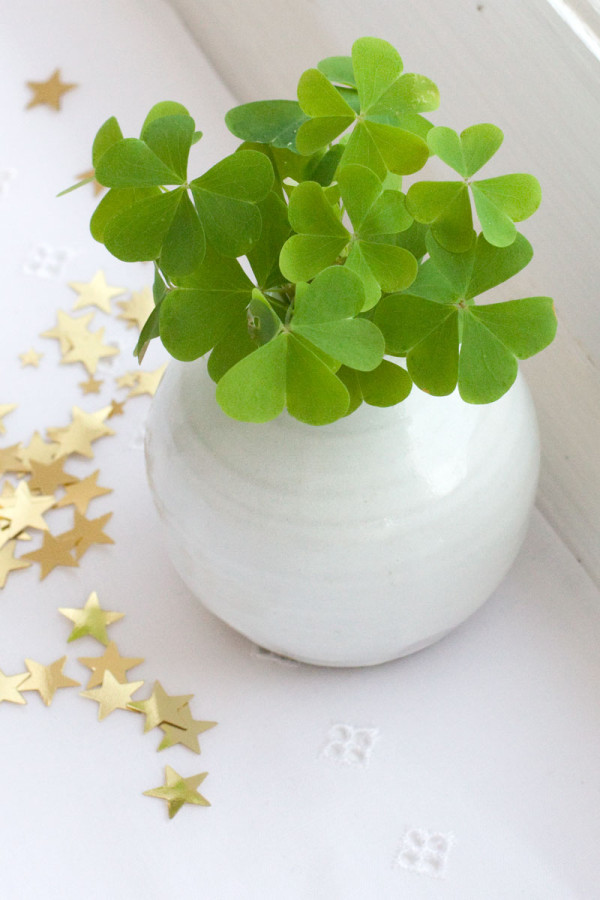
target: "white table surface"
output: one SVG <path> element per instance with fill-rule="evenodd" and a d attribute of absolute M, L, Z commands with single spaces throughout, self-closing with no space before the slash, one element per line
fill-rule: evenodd
<path fill-rule="evenodd" d="M 367 670 L 327 670 L 295 664 L 266 655 L 204 611 L 181 583 L 166 557 L 160 526 L 146 486 L 141 441 L 149 397 L 128 400 L 124 416 L 110 419 L 117 434 L 96 442 L 94 460 L 76 460 L 66 466 L 83 477 L 100 468 L 99 483 L 114 490 L 90 504 L 89 517 L 114 512 L 106 529 L 116 544 L 90 548 L 77 569 L 57 569 L 40 582 L 38 565 L 11 575 L 0 595 L 0 668 L 8 674 L 24 671 L 25 656 L 47 664 L 67 653 L 66 673 L 84 683 L 89 674 L 76 657 L 101 655 L 102 647 L 89 637 L 67 645 L 70 626 L 57 607 L 80 607 L 95 589 L 104 608 L 126 613 L 109 631 L 123 655 L 145 657 L 130 679 L 161 682 L 170 694 L 194 693 L 193 715 L 220 723 L 201 737 L 200 757 L 180 746 L 158 753 L 159 730 L 143 735 L 141 717 L 119 710 L 98 723 L 97 706 L 72 689 L 59 691 L 49 709 L 31 692 L 26 707 L 3 703 L 0 709 L 2 786 L 0 842 L 1 897 L 7 900 L 120 900 L 173 897 L 213 900 L 356 900 L 447 898 L 454 900 L 588 900 L 598 896 L 600 606 L 598 592 L 538 511 L 534 515 L 523 550 L 507 580 L 483 609 L 444 641 L 410 658 Z M 151 103 L 168 98 L 186 102 L 206 136 L 194 151 L 198 173 L 236 146 L 221 121 L 233 101 L 167 6 L 158 0 L 24 1 L 4 16 L 0 29 L 3 129 L 0 150 L 3 285 L 0 339 L 0 403 L 19 403 L 6 419 L 1 445 L 29 441 L 34 430 L 67 424 L 73 404 L 90 411 L 122 397 L 111 377 L 136 367 L 130 355 L 136 333 L 97 310 L 93 327 L 102 327 L 123 352 L 101 368 L 103 394 L 83 397 L 77 384 L 87 377 L 81 366 L 60 366 L 58 344 L 38 336 L 54 324 L 57 307 L 70 312 L 75 298 L 69 281 L 88 281 L 101 268 L 111 284 L 138 290 L 150 281 L 150 266 L 119 264 L 86 234 L 94 203 L 90 187 L 58 200 L 54 195 L 89 165 L 89 147 L 97 126 L 113 113 L 133 135 Z M 185 776 L 209 771 L 201 789 L 212 807 L 185 807 L 169 822 L 164 804 L 141 793 L 162 783 L 166 763 Z M 26 111 L 28 80 L 45 80 L 57 65 L 79 88 L 66 95 L 60 113 L 41 107 Z M 32 272 L 32 255 L 37 247 L 68 252 L 58 272 Z M 413 861 L 402 853 L 407 834 L 419 832 L 432 854 Z M 18 355 L 32 346 L 44 355 L 39 368 L 21 367 Z M 69 509 L 48 514 L 53 532 L 71 527 Z M 345 725 L 347 756 L 336 755 L 331 741 Z M 143 368 L 154 369 L 167 357 L 153 346 Z M 366 751 L 352 755 L 352 733 Z"/>

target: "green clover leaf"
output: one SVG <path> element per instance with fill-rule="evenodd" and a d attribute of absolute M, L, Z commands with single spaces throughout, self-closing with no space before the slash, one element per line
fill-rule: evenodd
<path fill-rule="evenodd" d="M 364 288 L 360 278 L 346 267 L 333 266 L 319 273 L 310 285 L 298 286 L 290 328 L 292 332 L 305 338 L 314 346 L 342 364 L 363 371 L 373 370 L 381 363 L 385 347 L 383 336 L 377 327 L 368 319 L 356 317 L 364 305 Z"/>
<path fill-rule="evenodd" d="M 400 366 L 385 359 L 375 369 L 366 372 L 343 366 L 336 373 L 339 379 L 345 384 L 350 396 L 350 404 L 347 415 L 354 412 L 363 401 L 372 406 L 381 407 L 393 406 L 402 401 L 408 396 L 412 388 L 412 381 L 407 371 Z"/>
<path fill-rule="evenodd" d="M 237 261 L 233 259 L 219 256 L 213 249 L 207 248 L 205 259 L 199 269 L 191 276 L 179 280 L 179 286 L 168 292 L 161 303 L 159 323 L 161 340 L 171 355 L 180 360 L 193 360 L 205 354 L 219 342 L 236 320 L 242 319 L 246 325 L 246 309 L 251 299 L 254 286 Z"/>
<path fill-rule="evenodd" d="M 277 337 L 241 359 L 221 377 L 217 385 L 216 398 L 223 410 L 234 419 L 252 422 L 265 422 L 277 417 L 286 407 L 291 415 L 301 421 L 313 425 L 329 424 L 345 415 L 349 405 L 349 392 L 326 363 L 300 337 L 288 332 L 281 332 Z"/>
<path fill-rule="evenodd" d="M 383 180 L 388 170 L 397 174 L 411 174 L 422 168 L 430 153 L 422 135 L 428 131 L 428 123 L 419 123 L 414 117 L 418 110 L 436 109 L 439 102 L 437 88 L 429 79 L 411 74 L 402 75 L 402 61 L 396 50 L 387 42 L 376 38 L 361 38 L 354 43 L 350 63 L 346 57 L 330 58 L 321 62 L 318 68 L 305 71 L 298 84 L 298 99 L 301 109 L 310 118 L 299 127 L 296 138 L 297 150 L 303 154 L 311 154 L 332 141 L 353 125 L 340 165 L 355 163 L 369 167 Z M 336 88 L 331 80 L 340 81 L 351 88 Z"/>
<path fill-rule="evenodd" d="M 296 147 L 296 135 L 299 128 L 309 118 L 302 110 L 298 102 L 287 100 L 273 100 L 269 101 L 258 101 L 240 105 L 228 111 L 225 117 L 225 122 L 230 131 L 237 137 L 245 141 L 262 143 L 294 151 Z"/>
<path fill-rule="evenodd" d="M 411 252 L 393 243 L 390 237 L 408 228 L 412 221 L 405 208 L 404 195 L 396 190 L 385 190 L 377 176 L 368 167 L 351 164 L 343 167 L 338 176 L 338 185 L 342 199 L 354 229 L 353 236 L 348 232 L 327 200 L 324 190 L 314 182 L 304 182 L 296 187 L 290 199 L 289 214 L 290 223 L 296 233 L 283 246 L 280 257 L 280 267 L 283 275 L 293 282 L 308 281 L 321 270 L 334 263 L 349 246 L 346 266 L 358 275 L 364 283 L 366 296 L 363 309 L 368 310 L 378 302 L 382 291 L 404 290 L 411 284 L 417 273 L 417 263 Z"/>
<path fill-rule="evenodd" d="M 541 188 L 533 175 L 517 174 L 475 181 L 470 179 L 497 151 L 503 140 L 503 132 L 494 125 L 484 123 L 467 128 L 459 135 L 448 127 L 433 127 L 427 134 L 428 147 L 461 176 L 463 181 L 435 182 L 423 181 L 412 185 L 407 194 L 407 207 L 417 221 L 429 225 L 436 240 L 448 250 L 458 253 L 464 252 L 470 248 L 475 236 L 469 189 L 471 190 L 483 234 L 490 243 L 498 247 L 507 247 L 516 239 L 517 231 L 514 223 L 526 219 L 536 211 L 541 201 Z"/>

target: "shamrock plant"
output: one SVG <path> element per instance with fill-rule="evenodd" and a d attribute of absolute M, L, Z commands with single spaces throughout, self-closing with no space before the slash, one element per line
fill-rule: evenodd
<path fill-rule="evenodd" d="M 444 126 L 435 126 L 423 115 L 439 107 L 438 88 L 425 76 L 404 72 L 401 58 L 391 44 L 375 37 L 356 40 L 351 55 L 325 59 L 299 77 L 297 100 L 257 101 L 228 111 L 225 124 L 242 142 L 236 151 L 192 180 L 188 175 L 189 151 L 202 138 L 186 108 L 175 102 L 162 102 L 150 109 L 138 138 L 125 138 L 114 117 L 101 126 L 91 149 L 96 180 L 109 189 L 91 218 L 91 234 L 121 260 L 155 262 L 154 309 L 141 332 L 136 352 L 140 360 L 150 340 L 159 337 L 173 357 L 189 361 L 208 354 L 208 372 L 216 383 L 216 399 L 229 416 L 243 421 L 266 422 L 286 410 L 301 421 L 315 425 L 328 424 L 352 412 L 362 403 L 385 407 L 405 400 L 413 385 L 436 396 L 458 391 L 467 403 L 490 403 L 504 394 L 516 379 L 518 362 L 546 347 L 554 337 L 557 323 L 550 297 L 531 297 L 491 303 L 476 300 L 522 270 L 532 258 L 532 247 L 515 226 L 538 208 L 541 197 L 538 181 L 529 173 L 473 179 L 502 145 L 502 131 L 492 124 L 476 124 L 459 134 Z M 455 173 L 446 181 L 418 180 L 414 177 L 434 154 Z M 402 176 L 413 176 L 404 194 Z"/>

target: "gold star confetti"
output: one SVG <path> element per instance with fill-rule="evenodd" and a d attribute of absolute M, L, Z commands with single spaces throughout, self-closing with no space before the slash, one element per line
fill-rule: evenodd
<path fill-rule="evenodd" d="M 94 196 L 99 196 L 106 188 L 98 182 L 95 178 L 95 169 L 93 168 L 74 176 L 80 181 L 89 180 L 92 185 L 94 192 Z"/>
<path fill-rule="evenodd" d="M 139 371 L 129 371 L 123 375 L 116 377 L 115 380 L 119 388 L 125 389 L 126 388 L 132 388 L 138 383 Z"/>
<path fill-rule="evenodd" d="M 0 704 L 3 702 L 10 702 L 22 705 L 26 704 L 26 700 L 22 696 L 19 690 L 20 686 L 29 678 L 29 672 L 11 676 L 6 676 L 0 668 Z"/>
<path fill-rule="evenodd" d="M 111 418 L 116 415 L 124 415 L 124 405 L 126 401 L 118 402 L 112 399 L 111 404 L 111 410 L 107 418 Z"/>
<path fill-rule="evenodd" d="M 123 613 L 102 610 L 100 606 L 97 594 L 94 590 L 89 596 L 84 607 L 80 609 L 60 608 L 59 612 L 72 621 L 76 625 L 67 639 L 68 643 L 84 636 L 90 635 L 104 645 L 109 643 L 107 631 L 107 626 L 123 618 Z"/>
<path fill-rule="evenodd" d="M 72 410 L 72 423 L 67 427 L 47 429 L 50 437 L 58 442 L 60 449 L 60 455 L 69 455 L 74 452 L 89 458 L 93 458 L 93 451 L 91 447 L 91 443 L 101 437 L 116 434 L 113 430 L 103 424 L 110 412 L 110 407 L 106 407 L 92 414 L 87 413 L 75 406 Z"/>
<path fill-rule="evenodd" d="M 60 535 L 63 540 L 71 542 L 71 547 L 74 551 L 76 560 L 79 560 L 90 547 L 93 544 L 114 544 L 114 540 L 104 533 L 103 528 L 113 515 L 109 513 L 92 520 L 85 517 L 76 509 L 74 512 L 74 527 L 70 530 Z"/>
<path fill-rule="evenodd" d="M 140 331 L 154 308 L 154 302 L 152 292 L 148 286 L 137 292 L 132 292 L 130 299 L 123 301 L 118 301 L 117 305 L 121 308 L 122 312 L 117 315 L 117 318 L 124 320 L 127 324 L 127 328 L 136 327 Z"/>
<path fill-rule="evenodd" d="M 19 473 L 25 473 L 29 472 L 29 465 L 20 458 L 19 451 L 23 450 L 22 444 L 18 443 L 7 447 L 0 448 L 0 476 L 8 472 Z"/>
<path fill-rule="evenodd" d="M 173 696 L 166 694 L 160 682 L 155 681 L 152 693 L 148 699 L 143 701 L 136 701 L 129 704 L 129 709 L 146 714 L 144 733 L 164 723 L 174 725 L 185 729 L 186 716 L 180 709 L 192 699 L 194 695 Z"/>
<path fill-rule="evenodd" d="M 21 559 L 29 559 L 40 564 L 41 569 L 40 580 L 43 580 L 54 569 L 59 566 L 78 567 L 78 563 L 72 556 L 70 552 L 72 545 L 69 540 L 65 541 L 60 536 L 56 537 L 45 531 L 43 538 L 43 545 L 38 549 L 22 555 Z"/>
<path fill-rule="evenodd" d="M 20 357 L 22 367 L 30 366 L 35 367 L 39 367 L 39 363 L 43 356 L 44 355 L 37 353 L 32 347 L 29 350 L 23 353 L 19 354 L 19 359 Z"/>
<path fill-rule="evenodd" d="M 51 494 L 59 487 L 72 485 L 80 480 L 77 477 L 64 471 L 65 457 L 60 457 L 49 463 L 38 462 L 35 458 L 31 460 L 31 476 L 28 482 L 29 490 L 37 490 L 44 494 Z"/>
<path fill-rule="evenodd" d="M 112 490 L 97 485 L 97 480 L 100 470 L 96 470 L 93 474 L 66 487 L 64 495 L 56 502 L 56 507 L 60 508 L 73 504 L 80 513 L 85 514 L 92 499 L 112 492 Z"/>
<path fill-rule="evenodd" d="M 111 313 L 110 300 L 115 297 L 125 293 L 125 288 L 108 286 L 104 273 L 99 269 L 89 283 L 77 282 L 70 282 L 69 286 L 78 294 L 78 298 L 75 303 L 73 309 L 75 310 L 90 306 L 94 306 L 109 314 Z"/>
<path fill-rule="evenodd" d="M 167 802 L 169 819 L 173 818 L 184 804 L 207 806 L 211 805 L 205 797 L 198 793 L 197 789 L 207 776 L 207 772 L 184 778 L 169 766 L 165 766 L 165 785 L 144 792 L 144 795 L 161 799 Z"/>
<path fill-rule="evenodd" d="M 144 394 L 148 394 L 154 396 L 161 380 L 167 367 L 167 362 L 153 372 L 141 371 L 138 374 L 137 383 L 128 394 L 128 398 Z"/>
<path fill-rule="evenodd" d="M 87 381 L 78 383 L 84 395 L 90 394 L 91 393 L 98 394 L 103 383 L 103 381 L 94 379 L 92 375 L 90 375 Z"/>
<path fill-rule="evenodd" d="M 33 91 L 33 95 L 25 109 L 29 109 L 39 105 L 47 105 L 57 111 L 61 109 L 61 96 L 79 86 L 74 83 L 66 83 L 61 81 L 59 68 L 57 68 L 47 80 L 42 82 L 36 81 L 27 81 L 27 86 Z"/>
<path fill-rule="evenodd" d="M 119 353 L 118 348 L 104 343 L 103 342 L 105 328 L 101 328 L 95 332 L 87 332 L 85 336 L 79 339 L 69 350 L 65 352 L 61 360 L 61 364 L 68 364 L 80 362 L 83 364 L 90 375 L 94 374 L 97 368 L 99 360 L 105 358 L 113 356 Z"/>
<path fill-rule="evenodd" d="M 78 658 L 78 661 L 91 670 L 92 674 L 86 688 L 91 688 L 102 684 L 105 673 L 109 672 L 120 682 L 124 684 L 127 680 L 126 672 L 144 662 L 144 658 L 132 658 L 122 657 L 119 652 L 115 643 L 109 642 L 103 655 L 99 657 L 84 657 Z"/>
<path fill-rule="evenodd" d="M 201 752 L 198 740 L 198 735 L 216 726 L 217 722 L 193 720 L 189 705 L 185 705 L 179 711 L 185 719 L 185 727 L 177 727 L 167 723 L 160 724 L 160 728 L 166 733 L 158 747 L 159 751 L 173 746 L 176 744 L 182 744 L 198 754 Z"/>
<path fill-rule="evenodd" d="M 14 557 L 14 550 L 16 546 L 16 542 L 12 540 L 6 543 L 0 550 L 0 588 L 4 588 L 9 573 L 21 569 L 29 567 L 32 563 L 21 559 Z"/>
<path fill-rule="evenodd" d="M 88 327 L 94 316 L 93 311 L 83 316 L 75 317 L 70 316 L 62 310 L 57 310 L 57 326 L 42 333 L 40 337 L 55 339 L 59 341 L 61 351 L 62 355 L 68 351 L 81 340 L 84 340 L 89 333 Z"/>
<path fill-rule="evenodd" d="M 4 417 L 17 408 L 17 404 L 0 404 L 0 434 L 6 433 L 6 428 L 2 420 Z"/>
<path fill-rule="evenodd" d="M 141 681 L 120 683 L 108 669 L 104 674 L 101 686 L 81 692 L 80 696 L 99 702 L 98 717 L 100 721 L 112 712 L 117 709 L 127 710 L 132 696 L 145 683 Z"/>
<path fill-rule="evenodd" d="M 26 482 L 22 481 L 17 487 L 12 498 L 5 499 L 0 510 L 0 520 L 8 520 L 0 531 L 0 547 L 28 527 L 45 531 L 49 528 L 41 516 L 56 504 L 54 496 L 38 495 L 32 495 Z"/>
<path fill-rule="evenodd" d="M 80 686 L 80 683 L 64 675 L 62 670 L 67 659 L 65 655 L 62 658 L 47 666 L 26 658 L 25 662 L 30 674 L 21 687 L 20 691 L 38 691 L 44 703 L 49 707 L 57 690 L 61 688 Z"/>
<path fill-rule="evenodd" d="M 29 470 L 33 461 L 47 464 L 51 462 L 56 458 L 59 448 L 59 444 L 45 441 L 40 434 L 36 431 L 28 445 L 20 447 L 18 451 L 19 458 L 27 465 Z"/>

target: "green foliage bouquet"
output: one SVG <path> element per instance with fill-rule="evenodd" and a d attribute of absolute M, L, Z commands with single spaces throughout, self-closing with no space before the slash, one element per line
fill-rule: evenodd
<path fill-rule="evenodd" d="M 208 370 L 216 384 L 216 399 L 227 414 L 241 421 L 266 422 L 284 411 L 310 425 L 328 424 L 354 411 L 363 402 L 377 406 L 391 406 L 406 398 L 413 385 L 436 396 L 458 391 L 466 403 L 489 403 L 506 393 L 517 376 L 518 360 L 533 355 L 551 343 L 557 326 L 551 298 L 533 297 L 477 305 L 476 298 L 520 272 L 533 257 L 532 247 L 515 225 L 535 212 L 541 199 L 540 185 L 531 174 L 515 174 L 482 179 L 474 178 L 500 147 L 504 134 L 492 124 L 476 124 L 459 134 L 422 116 L 439 106 L 438 88 L 426 76 L 405 73 L 398 52 L 384 40 L 367 37 L 354 42 L 351 57 L 330 57 L 301 75 L 297 100 L 258 101 L 229 110 L 225 124 L 242 142 L 237 151 L 190 181 L 187 172 L 189 151 L 201 136 L 187 110 L 176 102 L 162 102 L 151 108 L 138 138 L 124 138 L 115 117 L 102 124 L 93 144 L 95 179 L 109 189 L 92 216 L 91 234 L 120 260 L 155 262 L 154 304 L 135 351 L 140 359 L 149 341 L 158 336 L 175 359 L 192 360 L 209 353 Z M 401 177 L 418 173 L 434 154 L 453 171 L 448 181 L 415 180 L 404 194 Z M 481 230 L 475 231 L 472 204 Z"/>

